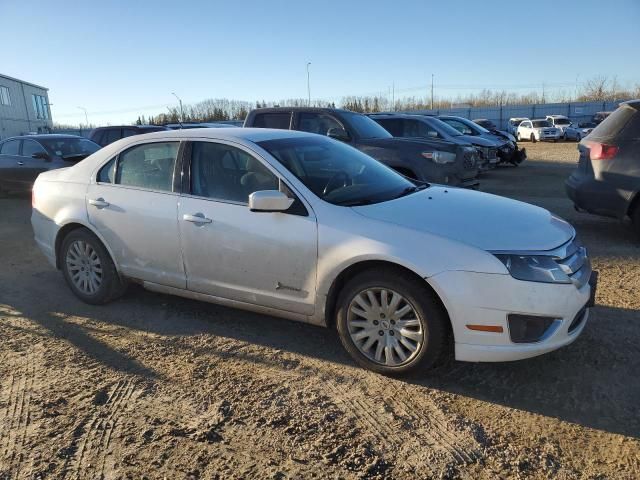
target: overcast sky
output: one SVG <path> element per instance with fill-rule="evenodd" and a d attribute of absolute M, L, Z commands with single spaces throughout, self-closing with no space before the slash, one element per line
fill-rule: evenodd
<path fill-rule="evenodd" d="M 176 92 L 186 104 L 214 97 L 254 101 L 307 97 L 306 63 L 310 61 L 312 98 L 338 101 L 345 95 L 385 93 L 395 83 L 396 96 L 426 96 L 434 73 L 436 96 L 454 96 L 483 88 L 504 89 L 521 93 L 540 89 L 574 91 L 576 84 L 598 75 L 616 76 L 622 86 L 640 83 L 638 48 L 640 44 L 640 0 L 448 1 L 331 1 L 160 1 L 42 1 L 0 0 L 1 73 L 48 87 L 54 122 L 84 124 L 84 114 L 77 106 L 86 107 L 91 124 L 133 123 L 138 114 L 156 114 L 177 103 L 171 92 Z"/>

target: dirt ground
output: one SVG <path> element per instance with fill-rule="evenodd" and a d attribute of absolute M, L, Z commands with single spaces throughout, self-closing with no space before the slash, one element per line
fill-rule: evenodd
<path fill-rule="evenodd" d="M 452 361 L 436 370 L 403 379 L 391 379 L 357 368 L 340 347 L 334 332 L 311 326 L 157 294 L 132 287 L 123 299 L 100 308 L 83 304 L 71 294 L 60 273 L 50 267 L 34 245 L 30 224 L 30 198 L 18 197 L 0 200 L 0 479 L 94 479 L 403 478 L 492 479 L 497 478 L 640 479 L 640 248 L 627 224 L 575 212 L 564 194 L 563 183 L 577 159 L 576 143 L 556 144 L 525 144 L 531 158 L 518 168 L 500 168 L 483 176 L 481 189 L 541 205 L 572 222 L 590 250 L 594 265 L 601 273 L 596 307 L 582 336 L 572 345 L 542 357 L 513 363 L 473 364 Z"/>

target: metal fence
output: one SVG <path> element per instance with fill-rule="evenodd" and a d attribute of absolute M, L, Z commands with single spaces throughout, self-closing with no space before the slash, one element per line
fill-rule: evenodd
<path fill-rule="evenodd" d="M 415 113 L 439 115 L 453 115 L 473 119 L 489 119 L 500 128 L 505 129 L 510 118 L 524 117 L 532 119 L 537 118 L 543 118 L 548 115 L 564 115 L 568 117 L 575 123 L 590 121 L 594 114 L 601 111 L 614 111 L 622 100 L 619 101 L 556 103 L 521 105 L 509 105 L 490 107 L 455 107 L 448 109 L 420 110 L 408 111 L 403 113 Z"/>

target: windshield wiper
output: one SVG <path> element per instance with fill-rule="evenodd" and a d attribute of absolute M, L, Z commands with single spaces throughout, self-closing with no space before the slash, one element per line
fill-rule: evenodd
<path fill-rule="evenodd" d="M 399 198 L 425 189 L 429 186 L 426 184 L 417 186 L 414 185 L 406 188 L 400 192 L 400 193 L 396 196 L 392 198 Z"/>
<path fill-rule="evenodd" d="M 364 198 L 362 199 L 358 199 L 342 202 L 338 204 L 341 206 L 345 206 L 349 207 L 358 206 L 369 205 L 375 203 L 377 203 L 373 200 L 368 198 Z"/>

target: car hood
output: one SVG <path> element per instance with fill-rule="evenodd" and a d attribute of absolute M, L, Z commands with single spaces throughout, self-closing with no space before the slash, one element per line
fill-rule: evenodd
<path fill-rule="evenodd" d="M 425 190 L 393 200 L 371 205 L 352 207 L 357 213 L 369 218 L 455 240 L 488 251 L 539 251 L 552 250 L 569 241 L 575 235 L 575 231 L 571 225 L 540 207 L 494 195 L 470 190 L 433 185 Z"/>

